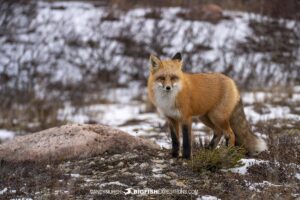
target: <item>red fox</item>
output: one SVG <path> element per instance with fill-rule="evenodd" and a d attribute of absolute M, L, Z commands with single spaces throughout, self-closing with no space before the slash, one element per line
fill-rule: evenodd
<path fill-rule="evenodd" d="M 246 119 L 241 98 L 235 82 L 231 78 L 219 73 L 195 73 L 197 74 L 186 73 L 182 71 L 182 57 L 180 53 L 176 53 L 172 59 L 168 60 L 160 60 L 158 57 L 151 55 L 150 60 L 151 65 L 147 88 L 148 90 L 148 96 L 150 100 L 156 107 L 168 120 L 171 134 L 172 144 L 172 157 L 179 157 L 180 139 L 179 141 L 180 131 L 182 132 L 182 157 L 189 159 L 192 155 L 192 117 L 199 117 L 202 122 L 207 126 L 213 129 L 214 135 L 208 147 L 215 148 L 224 134 L 227 145 L 231 146 L 238 145 L 243 146 L 248 152 L 251 155 L 267 150 L 267 146 L 264 140 L 257 137 L 252 133 L 249 125 Z"/>

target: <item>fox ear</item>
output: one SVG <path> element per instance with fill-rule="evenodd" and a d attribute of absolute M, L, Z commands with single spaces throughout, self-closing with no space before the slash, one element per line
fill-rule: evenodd
<path fill-rule="evenodd" d="M 177 60 L 181 61 L 182 60 L 182 56 L 180 52 L 177 52 L 172 58 L 172 60 Z"/>
<path fill-rule="evenodd" d="M 155 70 L 158 69 L 161 63 L 161 62 L 159 58 L 153 55 L 150 55 L 151 70 Z"/>

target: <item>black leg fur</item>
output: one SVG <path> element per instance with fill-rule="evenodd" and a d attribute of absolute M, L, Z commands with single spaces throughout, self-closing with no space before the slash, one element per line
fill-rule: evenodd
<path fill-rule="evenodd" d="M 189 126 L 187 125 L 183 125 L 182 127 L 183 143 L 183 151 L 182 156 L 187 159 L 190 159 L 191 157 L 191 140 L 190 138 L 191 136 L 189 132 L 192 130 L 189 130 Z"/>
<path fill-rule="evenodd" d="M 170 124 L 170 128 L 172 143 L 172 156 L 174 157 L 178 157 L 179 155 L 179 138 L 177 137 L 175 128 L 171 125 Z"/>
<path fill-rule="evenodd" d="M 216 142 L 217 136 L 218 135 L 214 134 L 212 139 L 208 147 L 211 149 L 212 149 L 216 146 Z"/>

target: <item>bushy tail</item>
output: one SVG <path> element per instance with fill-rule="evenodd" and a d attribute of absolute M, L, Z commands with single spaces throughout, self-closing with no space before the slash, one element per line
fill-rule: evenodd
<path fill-rule="evenodd" d="M 235 107 L 230 119 L 230 124 L 233 131 L 236 137 L 236 143 L 237 145 L 242 146 L 247 150 L 250 155 L 254 155 L 266 150 L 267 150 L 267 146 L 266 142 L 262 139 L 258 137 L 252 132 L 249 124 L 245 116 L 243 104 L 241 98 Z"/>

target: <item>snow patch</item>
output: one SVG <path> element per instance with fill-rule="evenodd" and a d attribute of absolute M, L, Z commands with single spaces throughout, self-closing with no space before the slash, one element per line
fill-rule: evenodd
<path fill-rule="evenodd" d="M 247 118 L 254 122 L 263 121 L 274 119 L 283 119 L 300 120 L 300 116 L 296 114 L 292 114 L 290 113 L 291 111 L 289 107 L 285 106 L 274 106 L 267 104 L 264 105 L 268 108 L 268 113 L 262 114 L 257 113 L 254 109 L 254 106 L 246 106 L 245 109 L 244 107 Z"/>
<path fill-rule="evenodd" d="M 293 87 L 293 91 L 296 93 L 300 93 L 300 85 L 295 86 Z"/>
<path fill-rule="evenodd" d="M 71 177 L 76 178 L 80 177 L 80 174 L 70 174 Z"/>
<path fill-rule="evenodd" d="M 258 192 L 261 192 L 261 188 L 262 189 L 266 187 L 279 187 L 282 185 L 278 185 L 268 182 L 269 181 L 264 181 L 260 183 L 252 183 L 245 181 L 247 186 L 247 188 L 248 186 L 250 190 Z"/>
<path fill-rule="evenodd" d="M 129 187 L 129 186 L 118 181 L 114 181 L 114 182 L 103 183 L 99 185 L 100 188 L 104 187 L 108 185 L 116 185 L 125 187 Z"/>
<path fill-rule="evenodd" d="M 9 190 L 6 188 L 2 189 L 4 190 L 0 190 L 0 195 L 1 195 L 7 192 Z"/>
<path fill-rule="evenodd" d="M 229 171 L 234 173 L 238 173 L 243 175 L 247 173 L 247 169 L 252 166 L 256 164 L 258 164 L 263 163 L 268 161 L 259 160 L 255 159 L 251 158 L 253 159 L 241 159 L 241 161 L 243 164 L 243 166 L 234 168 L 231 168 L 227 170 L 221 170 L 226 172 Z"/>
<path fill-rule="evenodd" d="M 214 196 L 208 195 L 203 195 L 205 196 L 201 196 L 196 199 L 197 200 L 220 200 L 220 199 Z"/>
<path fill-rule="evenodd" d="M 5 141 L 13 139 L 15 135 L 15 133 L 11 131 L 3 129 L 0 129 L 0 141 Z"/>

